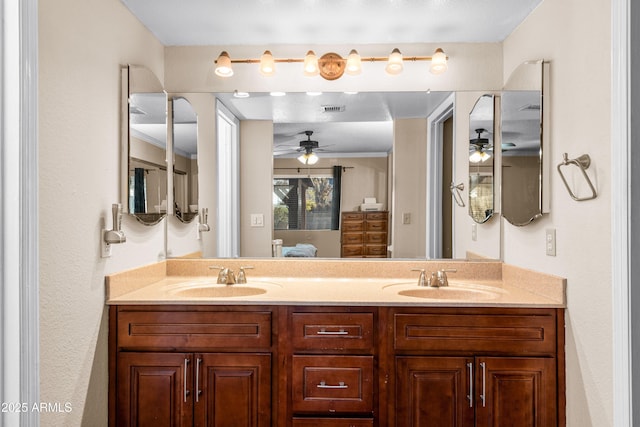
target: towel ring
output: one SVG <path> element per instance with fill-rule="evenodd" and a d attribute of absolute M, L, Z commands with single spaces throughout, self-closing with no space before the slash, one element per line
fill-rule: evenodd
<path fill-rule="evenodd" d="M 597 192 L 586 172 L 591 163 L 590 157 L 588 154 L 584 154 L 574 159 L 568 159 L 567 153 L 563 153 L 563 160 L 557 167 L 558 172 L 571 198 L 576 201 L 584 201 L 594 199 L 597 197 Z M 579 197 L 574 194 L 567 182 L 561 168 L 563 166 L 569 165 L 571 164 L 576 165 L 580 169 L 592 192 L 592 196 L 583 197 Z"/>

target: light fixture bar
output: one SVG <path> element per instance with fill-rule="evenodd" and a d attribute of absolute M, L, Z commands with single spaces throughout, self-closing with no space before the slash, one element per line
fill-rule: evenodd
<path fill-rule="evenodd" d="M 304 58 L 274 58 L 269 50 L 265 51 L 261 58 L 232 59 L 227 52 L 223 51 L 215 61 L 215 74 L 221 77 L 229 77 L 233 76 L 232 64 L 260 64 L 260 72 L 267 77 L 275 73 L 275 63 L 304 63 L 304 76 L 311 77 L 319 75 L 327 80 L 334 80 L 339 78 L 345 73 L 352 75 L 357 75 L 361 73 L 361 62 L 387 62 L 385 69 L 389 75 L 399 75 L 403 70 L 403 62 L 408 61 L 412 62 L 421 61 L 432 61 L 429 69 L 431 73 L 436 75 L 444 73 L 448 68 L 447 64 L 448 58 L 441 48 L 437 48 L 432 56 L 416 56 L 404 57 L 398 48 L 394 48 L 388 57 L 377 56 L 361 57 L 355 49 L 351 50 L 347 58 L 343 58 L 338 54 L 332 52 L 324 54 L 319 59 L 312 50 L 308 51 Z"/>
<path fill-rule="evenodd" d="M 274 63 L 304 63 L 304 58 L 274 58 Z M 231 64 L 260 64 L 260 59 L 231 59 Z M 415 56 L 411 57 L 403 57 L 403 61 L 430 61 L 434 58 L 431 56 Z M 388 61 L 388 57 L 361 57 L 361 62 L 384 62 Z M 346 63 L 347 59 L 343 57 L 342 61 Z M 215 62 L 217 65 L 217 59 Z M 449 59 L 447 56 L 447 60 Z"/>

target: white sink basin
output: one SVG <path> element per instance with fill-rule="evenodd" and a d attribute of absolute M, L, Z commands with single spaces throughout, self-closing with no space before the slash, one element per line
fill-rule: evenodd
<path fill-rule="evenodd" d="M 265 294 L 270 291 L 281 288 L 281 286 L 275 283 L 251 281 L 245 284 L 233 284 L 229 285 L 219 284 L 212 282 L 190 282 L 167 286 L 167 292 L 172 296 L 188 298 L 233 298 L 255 296 Z"/>
<path fill-rule="evenodd" d="M 417 286 L 417 282 L 405 282 L 388 285 L 383 288 L 384 291 L 390 291 L 403 296 L 433 300 L 482 301 L 496 299 L 505 291 L 499 289 L 481 285 L 469 284 L 455 284 L 449 283 L 449 286 L 443 287 L 423 287 Z"/>

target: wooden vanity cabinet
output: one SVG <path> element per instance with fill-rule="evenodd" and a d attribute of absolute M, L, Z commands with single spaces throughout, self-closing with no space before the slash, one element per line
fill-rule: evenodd
<path fill-rule="evenodd" d="M 393 410 L 389 412 L 389 425 L 398 427 L 413 426 L 474 426 L 478 427 L 499 425 L 547 427 L 564 425 L 564 365 L 563 350 L 557 346 L 564 344 L 562 311 L 553 309 L 461 309 L 390 309 L 388 313 L 389 334 L 393 347 L 393 360 L 388 360 L 388 369 L 393 373 L 395 398 Z"/>
<path fill-rule="evenodd" d="M 377 403 L 376 397 L 377 385 L 375 368 L 377 356 L 376 334 L 377 309 L 364 307 L 304 307 L 288 307 L 286 316 L 288 335 L 287 364 L 290 368 L 289 374 L 290 402 L 290 419 L 293 427 L 317 426 L 339 426 L 350 427 L 373 426 Z"/>
<path fill-rule="evenodd" d="M 271 426 L 272 412 L 278 410 L 271 405 L 273 367 L 272 324 L 273 309 L 258 307 L 182 306 L 113 306 L 110 310 L 110 426 L 117 426 L 239 426 Z"/>

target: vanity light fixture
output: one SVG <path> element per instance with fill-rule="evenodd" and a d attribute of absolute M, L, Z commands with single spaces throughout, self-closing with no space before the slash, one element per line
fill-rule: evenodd
<path fill-rule="evenodd" d="M 448 67 L 448 58 L 443 49 L 437 48 L 432 56 L 424 56 L 404 57 L 398 48 L 394 48 L 388 57 L 360 57 L 356 49 L 352 49 L 346 59 L 335 53 L 327 53 L 318 58 L 313 50 L 309 50 L 304 58 L 274 58 L 269 49 L 264 52 L 260 59 L 231 59 L 227 52 L 223 51 L 215 62 L 215 74 L 221 77 L 229 77 L 233 76 L 232 64 L 259 64 L 260 73 L 268 77 L 275 73 L 275 63 L 303 63 L 303 75 L 311 77 L 319 75 L 327 80 L 334 80 L 339 78 L 345 73 L 351 75 L 362 74 L 362 61 L 371 62 L 387 62 L 385 69 L 390 75 L 399 75 L 403 70 L 405 61 L 431 61 L 430 72 L 436 75 L 444 73 Z"/>

